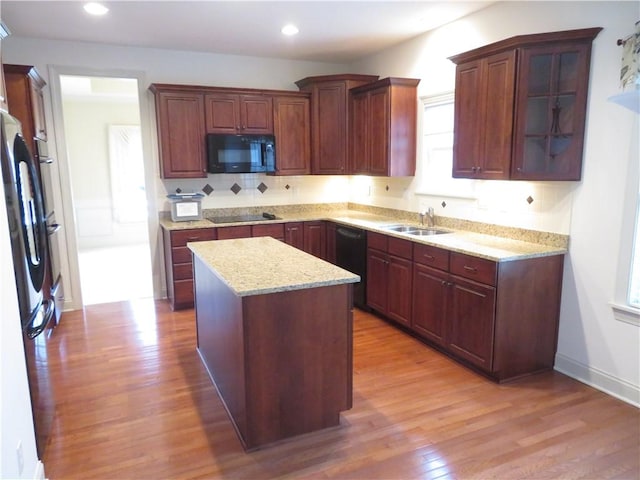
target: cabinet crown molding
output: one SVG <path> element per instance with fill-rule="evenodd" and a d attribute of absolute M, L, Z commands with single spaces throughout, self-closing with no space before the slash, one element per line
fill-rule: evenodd
<path fill-rule="evenodd" d="M 592 28 L 582 29 L 534 34 L 530 34 L 515 36 L 468 51 L 449 57 L 449 60 L 456 64 L 460 64 L 505 51 L 532 46 L 541 46 L 547 43 L 567 42 L 574 41 L 578 43 L 587 42 L 591 42 L 599 33 L 603 27 L 594 27 Z"/>

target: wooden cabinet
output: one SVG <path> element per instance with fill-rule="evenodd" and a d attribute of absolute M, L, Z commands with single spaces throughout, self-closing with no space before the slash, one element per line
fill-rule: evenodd
<path fill-rule="evenodd" d="M 206 133 L 241 134 L 273 134 L 273 112 L 272 97 L 268 95 L 245 93 L 233 93 L 228 91 L 214 92 L 205 95 L 206 125 Z"/>
<path fill-rule="evenodd" d="M 217 239 L 219 240 L 228 239 L 247 238 L 252 236 L 252 225 L 240 225 L 236 226 L 217 227 Z"/>
<path fill-rule="evenodd" d="M 276 175 L 302 175 L 310 173 L 311 144 L 310 139 L 310 115 L 308 95 L 304 94 L 292 95 L 274 97 L 273 102 L 274 132 L 276 140 Z"/>
<path fill-rule="evenodd" d="M 303 91 L 311 93 L 311 173 L 324 175 L 333 174 L 348 174 L 348 148 L 350 136 L 349 129 L 349 89 L 376 81 L 379 76 L 349 74 L 307 77 L 295 83 Z"/>
<path fill-rule="evenodd" d="M 252 235 L 250 236 L 256 237 L 265 236 L 269 236 L 278 240 L 285 241 L 284 224 L 280 223 L 276 224 L 257 224 L 252 226 Z"/>
<path fill-rule="evenodd" d="M 304 231 L 303 236 L 303 250 L 319 258 L 326 259 L 326 227 L 324 221 L 310 221 L 304 223 L 303 227 Z"/>
<path fill-rule="evenodd" d="M 584 130 L 586 114 L 591 44 L 601 28 L 585 29 L 514 37 L 451 57 L 456 66 L 453 178 L 548 180 L 579 180 L 581 175 Z"/>
<path fill-rule="evenodd" d="M 204 109 L 204 95 L 198 92 L 182 90 L 180 86 L 163 85 L 153 84 L 151 89 L 155 95 L 155 102 L 161 177 L 166 179 L 175 178 L 206 178 L 205 124 Z"/>
<path fill-rule="evenodd" d="M 367 305 L 382 314 L 406 326 L 410 326 L 411 320 L 412 276 L 412 242 L 371 232 L 367 236 L 368 247 L 367 252 Z"/>
<path fill-rule="evenodd" d="M 0 111 L 8 112 L 8 106 L 6 98 L 6 89 L 4 77 L 4 70 L 0 68 Z M 4 23 L 0 21 L 0 65 L 2 65 L 2 52 L 1 48 L 2 40 L 10 34 Z"/>
<path fill-rule="evenodd" d="M 4 64 L 3 69 L 5 78 L 7 101 L 10 113 L 21 121 L 22 127 L 22 133 L 32 154 L 36 155 L 35 138 L 47 141 L 43 95 L 43 90 L 46 84 L 35 68 L 29 65 L 18 65 Z"/>
<path fill-rule="evenodd" d="M 303 222 L 289 222 L 285 224 L 285 243 L 286 243 L 299 249 L 302 250 L 304 249 L 304 231 Z"/>
<path fill-rule="evenodd" d="M 326 239 L 325 260 L 333 264 L 336 264 L 336 224 L 332 222 L 325 222 L 326 228 Z"/>
<path fill-rule="evenodd" d="M 192 255 L 186 244 L 190 242 L 212 240 L 217 239 L 215 227 L 208 229 L 190 229 L 169 231 L 163 229 L 165 264 L 167 295 L 173 310 L 192 308 L 194 304 L 193 273 Z"/>
<path fill-rule="evenodd" d="M 434 246 L 411 242 L 390 236 L 368 232 L 367 303 L 370 308 L 404 326 L 430 344 L 497 381 L 508 380 L 553 368 L 556 351 L 563 267 L 563 255 L 498 262 L 447 250 Z"/>
<path fill-rule="evenodd" d="M 387 78 L 351 90 L 350 96 L 351 146 L 351 173 L 382 176 L 411 176 L 415 174 L 417 139 L 417 87 L 419 79 Z"/>

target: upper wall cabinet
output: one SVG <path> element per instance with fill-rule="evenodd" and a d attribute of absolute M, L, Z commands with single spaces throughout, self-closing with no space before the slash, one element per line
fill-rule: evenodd
<path fill-rule="evenodd" d="M 309 125 L 310 119 L 310 104 L 308 94 L 298 93 L 290 93 L 292 94 L 275 96 L 273 100 L 274 108 L 274 130 L 276 141 L 276 175 L 304 175 L 310 173 L 310 129 Z"/>
<path fill-rule="evenodd" d="M 296 82 L 300 90 L 311 94 L 311 173 L 323 175 L 332 174 L 348 174 L 349 114 L 349 89 L 376 81 L 379 76 L 351 74 L 333 75 L 308 77 Z"/>
<path fill-rule="evenodd" d="M 204 94 L 196 91 L 185 90 L 178 86 L 153 84 L 150 88 L 155 95 L 156 118 L 160 161 L 160 173 L 162 178 L 203 178 L 207 176 L 206 168 Z"/>
<path fill-rule="evenodd" d="M 272 97 L 264 95 L 236 94 L 227 91 L 207 94 L 205 98 L 206 122 L 206 133 L 239 134 L 273 134 L 273 116 Z"/>
<path fill-rule="evenodd" d="M 380 176 L 411 176 L 415 175 L 417 131 L 417 91 L 418 79 L 395 78 L 386 78 L 350 90 L 350 173 Z"/>
<path fill-rule="evenodd" d="M 462 178 L 532 180 L 579 180 L 581 176 L 584 131 L 592 41 L 602 29 L 592 28 L 568 31 L 518 36 L 451 57 L 456 66 L 453 177 Z"/>
<path fill-rule="evenodd" d="M 6 99 L 6 90 L 3 71 L 0 67 L 0 111 L 8 112 L 8 107 Z M 1 41 L 10 34 L 5 25 L 0 21 L 0 66 L 2 64 Z"/>
<path fill-rule="evenodd" d="M 47 140 L 47 135 L 44 109 L 43 90 L 46 84 L 35 68 L 29 65 L 18 65 L 4 64 L 3 68 L 6 87 L 6 97 L 10 113 L 21 121 L 22 127 L 22 133 L 27 142 L 32 154 L 36 153 L 34 139 Z"/>

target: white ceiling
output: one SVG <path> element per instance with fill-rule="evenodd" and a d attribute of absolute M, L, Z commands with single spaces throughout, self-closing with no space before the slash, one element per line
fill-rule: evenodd
<path fill-rule="evenodd" d="M 92 17 L 83 11 L 83 1 L 59 1 L 1 0 L 0 13 L 2 20 L 14 36 L 103 43 L 109 44 L 285 58 L 301 60 L 348 63 L 484 8 L 496 1 L 446 1 L 267 1 L 138 1 L 106 0 L 102 3 L 111 10 L 103 17 Z M 293 37 L 284 37 L 279 30 L 288 22 L 296 24 L 301 32 Z"/>

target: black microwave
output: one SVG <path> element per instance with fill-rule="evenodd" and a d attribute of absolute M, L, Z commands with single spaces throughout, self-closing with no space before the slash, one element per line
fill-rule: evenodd
<path fill-rule="evenodd" d="M 222 134 L 206 134 L 207 150 L 207 173 L 250 173 L 259 172 L 266 173 L 275 172 L 275 139 L 273 135 L 244 135 Z"/>

